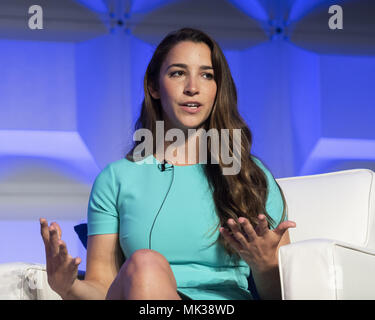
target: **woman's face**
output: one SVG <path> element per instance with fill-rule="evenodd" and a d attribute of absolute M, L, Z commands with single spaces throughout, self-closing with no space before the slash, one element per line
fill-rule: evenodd
<path fill-rule="evenodd" d="M 214 77 L 214 72 L 211 61 L 211 50 L 204 42 L 196 43 L 189 41 L 183 41 L 174 46 L 169 52 L 160 69 L 159 84 L 159 91 L 154 91 L 151 87 L 150 92 L 154 99 L 160 99 L 163 110 L 163 118 L 165 121 L 165 129 L 178 128 L 185 130 L 189 128 L 197 128 L 201 127 L 210 115 L 215 99 L 217 90 L 217 86 Z M 185 105 L 190 102 L 200 103 L 198 109 Z"/>

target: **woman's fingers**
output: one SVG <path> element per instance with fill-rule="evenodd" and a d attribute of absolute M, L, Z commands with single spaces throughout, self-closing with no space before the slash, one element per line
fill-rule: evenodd
<path fill-rule="evenodd" d="M 47 220 L 43 218 L 41 218 L 39 219 L 41 227 L 41 228 L 40 232 L 44 243 L 46 256 L 47 258 L 51 255 L 50 246 L 50 233 Z"/>
<path fill-rule="evenodd" d="M 71 268 L 72 266 L 73 270 L 77 268 L 78 268 L 78 267 L 81 262 L 82 261 L 80 257 L 75 257 L 77 258 L 72 259 L 71 264 Z"/>
<path fill-rule="evenodd" d="M 254 241 L 257 237 L 257 235 L 253 227 L 249 221 L 248 219 L 241 217 L 240 216 L 239 221 L 241 224 L 242 228 L 244 231 L 249 242 Z"/>
<path fill-rule="evenodd" d="M 255 229 L 256 232 L 258 236 L 263 236 L 264 234 L 268 229 L 268 223 L 265 215 L 261 214 L 258 215 L 258 220 L 259 222 Z"/>
<path fill-rule="evenodd" d="M 46 247 L 48 245 L 49 241 L 49 234 L 48 223 L 46 219 L 42 218 L 40 218 L 39 221 L 40 221 L 41 229 L 42 230 L 40 230 L 43 241 Z"/>
<path fill-rule="evenodd" d="M 233 236 L 227 228 L 221 227 L 219 230 L 223 236 L 229 243 L 232 247 L 233 247 L 238 251 L 242 249 L 241 246 L 241 245 Z"/>
<path fill-rule="evenodd" d="M 56 222 L 52 222 L 51 225 L 55 227 L 57 231 L 58 235 L 58 238 L 61 239 L 62 237 L 62 231 L 60 227 Z"/>
<path fill-rule="evenodd" d="M 56 228 L 52 225 L 49 228 L 49 235 L 50 241 L 49 245 L 50 249 L 50 254 L 51 252 L 52 257 L 56 257 L 58 255 L 59 251 L 59 241 L 58 232 Z"/>
<path fill-rule="evenodd" d="M 287 229 L 296 227 L 296 223 L 293 221 L 286 220 L 288 221 L 281 222 L 273 231 L 281 238 Z"/>
<path fill-rule="evenodd" d="M 74 258 L 70 255 L 68 253 L 67 247 L 65 242 L 62 240 L 58 240 L 59 246 L 59 251 L 58 255 L 60 260 L 60 266 L 64 266 L 68 268 L 70 270 L 75 272 L 81 262 L 81 258 L 79 257 Z"/>
<path fill-rule="evenodd" d="M 233 236 L 242 246 L 246 247 L 246 246 L 248 243 L 248 239 L 245 238 L 245 233 L 244 235 L 240 227 L 234 220 L 235 219 L 228 219 L 228 221 L 227 223 L 231 229 L 233 234 Z M 239 220 L 240 223 L 243 221 Z"/>
<path fill-rule="evenodd" d="M 59 248 L 59 252 L 58 252 L 61 263 L 65 263 L 67 261 L 68 257 L 68 253 L 67 249 L 66 244 L 63 240 L 59 240 L 58 242 Z"/>
<path fill-rule="evenodd" d="M 68 264 L 68 267 L 73 270 L 81 263 L 81 258 L 77 257 L 76 258 L 72 258 L 68 253 L 67 247 L 65 242 L 61 240 L 59 240 L 59 256 L 61 264 Z"/>
<path fill-rule="evenodd" d="M 67 267 L 69 271 L 74 273 L 78 271 L 78 267 L 81 262 L 81 258 L 78 257 L 74 258 L 73 258 L 70 256 L 69 255 L 70 259 L 69 263 Z"/>

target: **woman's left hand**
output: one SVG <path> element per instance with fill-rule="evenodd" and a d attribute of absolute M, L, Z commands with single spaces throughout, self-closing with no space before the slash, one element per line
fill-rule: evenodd
<path fill-rule="evenodd" d="M 265 215 L 261 214 L 258 215 L 259 223 L 255 229 L 253 227 L 247 218 L 241 217 L 238 220 L 241 226 L 241 229 L 234 219 L 228 219 L 227 223 L 230 228 L 230 232 L 227 228 L 220 227 L 220 231 L 223 236 L 238 253 L 243 260 L 248 264 L 251 269 L 257 272 L 266 271 L 278 265 L 277 256 L 277 252 L 278 246 L 282 237 L 288 228 L 292 228 L 296 227 L 296 223 L 288 220 L 280 223 L 273 231 L 268 228 L 268 223 Z"/>

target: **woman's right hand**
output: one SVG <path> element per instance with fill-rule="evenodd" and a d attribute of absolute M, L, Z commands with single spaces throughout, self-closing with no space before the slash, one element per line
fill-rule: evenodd
<path fill-rule="evenodd" d="M 61 238 L 61 228 L 57 223 L 53 222 L 48 226 L 47 220 L 43 218 L 39 219 L 41 226 L 41 233 L 45 247 L 46 257 L 46 266 L 49 286 L 63 298 L 67 297 L 75 281 L 77 282 L 78 266 L 81 262 L 81 258 L 78 257 L 74 258 L 68 254 L 66 243 Z"/>

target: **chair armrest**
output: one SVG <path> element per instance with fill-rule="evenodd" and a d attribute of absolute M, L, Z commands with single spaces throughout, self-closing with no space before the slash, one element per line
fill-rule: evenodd
<path fill-rule="evenodd" d="M 45 265 L 32 263 L 15 262 L 13 263 L 8 263 L 0 264 L 0 300 L 61 300 L 61 297 L 49 287 Z"/>
<path fill-rule="evenodd" d="M 375 266 L 375 250 L 351 245 L 343 242 L 326 239 L 313 239 L 311 240 L 301 241 L 280 247 L 278 256 L 282 295 L 282 300 L 307 299 L 319 300 L 368 299 L 375 299 L 375 278 L 374 274 Z"/>

